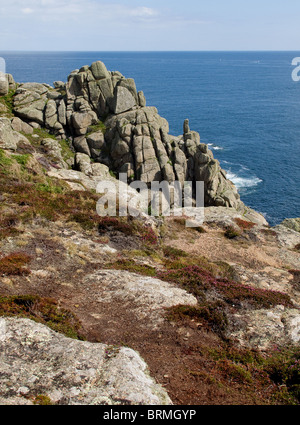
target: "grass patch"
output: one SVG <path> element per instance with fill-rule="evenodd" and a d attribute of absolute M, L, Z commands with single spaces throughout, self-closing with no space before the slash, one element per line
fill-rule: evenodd
<path fill-rule="evenodd" d="M 85 136 L 87 137 L 93 133 L 100 131 L 101 131 L 104 135 L 106 131 L 106 127 L 105 124 L 101 121 L 100 121 L 95 125 L 89 126 L 87 135 Z"/>
<path fill-rule="evenodd" d="M 148 276 L 155 277 L 156 275 L 156 269 L 150 266 L 146 265 L 137 264 L 134 260 L 126 259 L 122 259 L 118 260 L 112 264 L 107 266 L 108 268 L 112 268 L 116 270 L 124 270 L 135 273 L 140 274 L 144 276 Z"/>
<path fill-rule="evenodd" d="M 50 138 L 56 140 L 56 139 L 55 135 L 51 134 L 50 132 L 43 128 L 38 128 L 33 130 L 33 134 L 39 136 L 40 141 L 41 140 L 43 139 Z M 36 138 L 34 138 L 34 140 L 39 140 Z"/>
<path fill-rule="evenodd" d="M 33 295 L 16 295 L 18 296 L 0 297 L 0 316 L 13 317 L 17 316 L 18 317 L 27 318 L 46 325 L 55 331 L 63 334 L 68 337 L 75 339 L 83 339 L 80 333 L 80 328 L 81 326 L 79 321 L 74 314 L 67 310 L 60 308 L 54 300 Z"/>
<path fill-rule="evenodd" d="M 174 260 L 177 260 L 184 257 L 188 257 L 188 254 L 184 251 L 170 246 L 166 246 L 164 247 L 163 248 L 163 253 L 166 258 Z"/>
<path fill-rule="evenodd" d="M 65 162 L 71 159 L 74 159 L 74 153 L 71 148 L 69 142 L 66 140 L 60 140 L 58 141 L 61 148 L 61 154 Z"/>
<path fill-rule="evenodd" d="M 217 367 L 218 369 L 226 379 L 230 382 L 236 382 L 241 384 L 248 383 L 253 383 L 253 379 L 250 371 L 249 371 L 242 365 L 234 363 L 229 360 L 225 359 L 227 360 L 221 360 L 217 362 Z"/>
<path fill-rule="evenodd" d="M 64 193 L 64 189 L 63 187 L 54 185 L 52 181 L 49 181 L 49 183 L 40 183 L 36 184 L 36 189 L 37 191 L 45 193 L 60 194 Z"/>
<path fill-rule="evenodd" d="M 23 154 L 21 155 L 13 155 L 13 158 L 23 169 L 26 168 L 28 162 L 31 157 L 31 155 L 29 154 Z"/>
<path fill-rule="evenodd" d="M 6 173 L 6 167 L 10 167 L 8 166 L 12 165 L 13 161 L 10 157 L 8 157 L 3 149 L 0 149 L 0 166 L 1 171 Z"/>
<path fill-rule="evenodd" d="M 15 91 L 13 90 L 9 90 L 8 94 L 4 96 L 0 97 L 0 102 L 4 104 L 7 107 L 8 113 L 11 116 L 13 116 L 13 98 L 15 94 Z"/>
<path fill-rule="evenodd" d="M 26 167 L 30 155 L 15 155 L 8 157 L 4 152 L 0 150 L 0 189 L 3 200 L 3 205 L 9 205 L 18 211 L 18 222 L 28 222 L 38 216 L 54 221 L 62 219 L 66 221 L 78 221 L 83 228 L 96 228 L 99 218 L 96 212 L 96 203 L 99 197 L 95 194 L 83 191 L 71 191 L 64 182 L 54 179 L 45 176 L 42 171 L 36 170 L 32 170 Z M 4 208 L 2 208 L 0 221 L 1 237 L 5 234 L 10 235 L 12 230 L 11 212 L 6 213 Z"/>

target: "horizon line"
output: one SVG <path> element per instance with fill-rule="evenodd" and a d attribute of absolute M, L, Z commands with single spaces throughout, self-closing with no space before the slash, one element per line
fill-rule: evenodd
<path fill-rule="evenodd" d="M 300 52 L 300 50 L 274 50 L 272 49 L 268 50 L 264 49 L 260 50 L 250 49 L 243 50 L 237 49 L 232 50 L 0 50 L 0 52 L 5 53 L 194 53 L 198 53 L 206 52 L 204 53 L 214 52 L 218 53 L 225 52 L 223 53 L 240 52 L 254 52 L 252 53 L 261 52 L 266 52 L 264 53 L 271 52 Z"/>

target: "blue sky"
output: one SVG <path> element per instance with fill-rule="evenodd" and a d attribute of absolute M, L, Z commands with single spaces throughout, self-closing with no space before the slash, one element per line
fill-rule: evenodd
<path fill-rule="evenodd" d="M 294 0 L 169 0 L 43 0 L 0 0 L 0 50 L 39 50 L 86 51 L 173 50 L 299 50 L 300 42 L 300 0 Z"/>

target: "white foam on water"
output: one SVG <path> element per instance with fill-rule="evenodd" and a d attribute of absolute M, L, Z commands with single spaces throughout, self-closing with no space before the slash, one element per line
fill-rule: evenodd
<path fill-rule="evenodd" d="M 229 171 L 228 173 L 227 171 L 227 178 L 233 182 L 237 188 L 248 188 L 257 186 L 258 184 L 262 182 L 262 180 L 255 176 L 251 177 L 241 177 Z"/>
<path fill-rule="evenodd" d="M 212 150 L 222 150 L 225 148 L 212 144 L 213 143 L 208 143 L 208 147 Z"/>

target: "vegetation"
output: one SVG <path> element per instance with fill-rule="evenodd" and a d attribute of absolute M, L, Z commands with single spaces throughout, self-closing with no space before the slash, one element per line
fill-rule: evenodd
<path fill-rule="evenodd" d="M 4 257 L 0 258 L 0 275 L 17 275 L 21 276 L 30 274 L 30 270 L 29 269 L 25 267 L 31 260 L 31 257 L 24 253 L 19 252 L 21 253 L 13 253 Z"/>
<path fill-rule="evenodd" d="M 250 394 L 261 391 L 268 402 L 287 404 L 300 404 L 300 350 L 295 348 L 263 354 L 253 350 L 237 348 L 226 337 L 229 324 L 229 314 L 243 308 L 259 309 L 270 308 L 279 304 L 289 307 L 294 307 L 290 297 L 284 293 L 257 288 L 240 283 L 233 268 L 225 262 L 213 262 L 202 256 L 190 254 L 180 249 L 163 245 L 161 237 L 150 227 L 139 221 L 120 217 L 99 217 L 96 212 L 97 193 L 82 191 L 71 191 L 63 181 L 47 178 L 42 162 L 37 163 L 32 151 L 44 153 L 40 143 L 43 138 L 56 138 L 43 129 L 35 129 L 33 135 L 28 136 L 34 147 L 20 144 L 17 153 L 10 154 L 0 149 L 0 240 L 18 235 L 22 232 L 22 225 L 40 217 L 47 220 L 76 223 L 81 229 L 101 235 L 98 243 L 108 243 L 112 235 L 136 242 L 136 250 L 124 252 L 105 266 L 119 270 L 125 270 L 175 283 L 197 297 L 199 303 L 195 306 L 178 306 L 166 310 L 166 318 L 181 327 L 190 326 L 197 332 L 203 329 L 206 335 L 213 331 L 213 345 L 187 347 L 203 365 L 202 369 L 196 367 L 188 371 L 194 380 L 199 379 L 224 389 L 229 393 L 232 387 L 241 388 Z M 29 294 L 29 295 L 0 296 L 0 316 L 17 316 L 37 321 L 71 338 L 84 339 L 78 318 L 71 312 L 60 307 L 55 300 Z M 33 259 L 25 252 L 0 253 L 0 277 L 22 280 L 31 273 L 29 266 Z M 226 238 L 233 239 L 250 231 L 255 224 L 241 219 L 235 219 L 236 226 L 228 226 L 225 232 Z M 74 156 L 67 141 L 60 141 L 63 157 L 66 161 Z M 53 404 L 46 394 L 33 395 L 35 404 L 48 405 Z M 300 270 L 290 270 L 295 288 L 300 288 Z M 186 225 L 186 218 L 178 217 L 173 220 L 177 229 Z M 89 132 L 106 131 L 102 122 L 89 128 Z M 12 92 L 3 101 L 12 112 Z M 277 233 L 270 229 L 263 229 L 266 235 L 273 236 Z M 199 227 L 196 231 L 203 234 L 206 229 Z M 293 250 L 300 251 L 300 245 L 296 245 Z M 112 355 L 115 351 L 108 349 L 108 355 Z"/>
<path fill-rule="evenodd" d="M 237 225 L 242 229 L 240 230 L 248 230 L 252 229 L 255 225 L 255 223 L 243 220 L 239 218 L 235 218 L 235 221 Z"/>
<path fill-rule="evenodd" d="M 81 326 L 79 321 L 74 314 L 67 310 L 63 309 L 58 306 L 56 301 L 48 298 L 42 298 L 36 295 L 24 295 L 20 296 L 16 296 L 0 297 L 0 316 L 15 316 L 30 319 L 48 326 L 55 331 L 63 334 L 70 338 L 79 339 L 83 339 L 80 333 L 80 328 Z"/>
<path fill-rule="evenodd" d="M 9 90 L 8 94 L 4 96 L 0 97 L 0 103 L 4 104 L 6 106 L 8 113 L 4 114 L 9 117 L 13 116 L 13 98 L 15 94 L 15 91 L 13 90 Z"/>
<path fill-rule="evenodd" d="M 124 270 L 146 276 L 156 276 L 156 269 L 150 266 L 146 265 L 137 264 L 134 260 L 126 259 L 120 259 L 109 265 L 107 267 L 109 268 L 113 268 L 117 270 Z"/>
<path fill-rule="evenodd" d="M 194 307 L 188 306 L 177 306 L 167 310 L 167 319 L 171 321 L 185 320 L 187 318 L 192 319 L 198 321 L 205 321 L 209 328 L 213 330 L 222 335 L 226 331 L 228 324 L 228 319 L 224 309 L 224 304 L 220 300 L 215 302 L 200 302 L 198 306 Z"/>
<path fill-rule="evenodd" d="M 91 134 L 100 131 L 101 131 L 104 135 L 106 131 L 106 127 L 105 124 L 101 121 L 99 121 L 98 124 L 90 126 L 88 129 L 87 137 Z"/>
<path fill-rule="evenodd" d="M 33 402 L 36 405 L 51 405 L 53 404 L 51 400 L 48 396 L 42 395 L 37 395 Z"/>
<path fill-rule="evenodd" d="M 238 230 L 233 226 L 229 225 L 226 229 L 224 235 L 225 237 L 229 239 L 233 239 L 241 235 L 242 232 Z"/>

